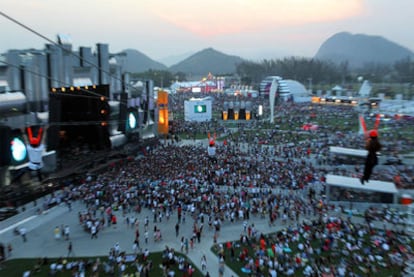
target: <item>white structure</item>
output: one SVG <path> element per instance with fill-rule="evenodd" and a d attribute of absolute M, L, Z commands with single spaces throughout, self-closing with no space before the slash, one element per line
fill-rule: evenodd
<path fill-rule="evenodd" d="M 260 84 L 259 89 L 260 94 L 268 95 L 273 82 L 276 81 L 278 85 L 278 89 L 277 92 L 281 95 L 286 95 L 290 94 L 290 91 L 288 86 L 283 78 L 279 76 L 267 76 L 266 78 L 262 80 Z"/>
<path fill-rule="evenodd" d="M 269 96 L 270 110 L 271 114 L 270 115 L 270 123 L 274 123 L 274 108 L 275 98 L 276 92 L 278 88 L 278 84 L 276 80 L 277 79 L 273 79 L 269 92 Z"/>
<path fill-rule="evenodd" d="M 375 203 L 396 204 L 398 201 L 398 191 L 394 183 L 390 182 L 371 180 L 362 185 L 359 179 L 343 176 L 328 174 L 326 177 L 326 196 L 329 201 L 351 201 L 350 197 L 353 202 L 371 203 Z M 347 197 L 347 195 L 351 196 Z"/>
<path fill-rule="evenodd" d="M 359 96 L 363 98 L 365 98 L 369 97 L 371 93 L 372 87 L 368 80 L 364 80 L 362 84 L 358 93 Z"/>
<path fill-rule="evenodd" d="M 265 95 L 270 95 L 271 88 L 276 81 L 277 89 L 275 94 L 279 102 L 279 103 L 290 102 L 310 102 L 310 95 L 303 84 L 295 80 L 288 79 L 286 80 L 279 76 L 268 76 L 260 82 L 259 90 L 260 94 Z"/>
<path fill-rule="evenodd" d="M 346 148 L 342 147 L 330 146 L 329 149 L 329 158 L 338 163 L 339 162 L 345 164 L 358 164 L 358 162 L 364 162 L 367 156 L 368 152 L 367 150 L 363 149 L 358 149 Z"/>
<path fill-rule="evenodd" d="M 199 99 L 193 98 L 184 102 L 184 111 L 185 121 L 198 121 L 196 122 L 210 121 L 212 118 L 212 101 L 211 99 L 203 98 Z"/>
<path fill-rule="evenodd" d="M 3 113 L 8 113 L 12 111 L 17 111 L 21 112 L 26 110 L 27 100 L 25 95 L 21 92 L 7 92 L 3 93 L 0 93 L 0 112 Z M 1 82 L 0 85 L 1 87 Z"/>
<path fill-rule="evenodd" d="M 293 96 L 296 101 L 297 96 L 298 97 L 309 97 L 310 95 L 305 86 L 301 83 L 295 80 L 288 79 L 284 80 L 284 81 L 288 88 L 290 93 L 292 93 Z"/>
<path fill-rule="evenodd" d="M 387 99 L 381 102 L 380 111 L 381 113 L 389 115 L 397 115 L 395 114 L 401 115 L 405 115 L 413 117 L 414 115 L 414 101 L 404 100 L 396 100 L 398 99 L 391 100 Z"/>
<path fill-rule="evenodd" d="M 337 96 L 342 96 L 342 93 L 344 90 L 341 86 L 337 85 L 335 86 L 330 90 L 336 93 L 334 94 Z"/>

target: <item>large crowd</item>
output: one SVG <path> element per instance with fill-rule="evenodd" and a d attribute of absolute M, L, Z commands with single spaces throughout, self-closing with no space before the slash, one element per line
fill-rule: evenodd
<path fill-rule="evenodd" d="M 322 215 L 312 221 L 305 221 L 294 226 L 290 226 L 276 233 L 266 235 L 260 232 L 246 232 L 242 233 L 240 240 L 221 244 L 215 246 L 215 250 L 222 258 L 238 262 L 242 267 L 241 271 L 252 276 L 268 276 L 272 277 L 280 275 L 289 276 L 296 275 L 300 272 L 304 276 L 372 276 L 385 270 L 396 272 L 402 272 L 406 261 L 411 258 L 412 249 L 409 236 L 395 230 L 385 229 L 379 230 L 372 228 L 370 224 L 355 224 L 351 221 L 338 217 Z"/>
<path fill-rule="evenodd" d="M 207 144 L 197 143 L 183 145 L 174 137 L 148 146 L 138 153 L 130 153 L 129 158 L 113 162 L 99 172 L 89 173 L 80 182 L 68 185 L 60 196 L 63 201 L 81 200 L 85 205 L 85 211 L 79 215 L 79 221 L 93 237 L 99 237 L 99 232 L 103 232 L 106 226 L 116 223 L 113 211 L 120 209 L 127 215 L 131 228 L 136 228 L 136 243 L 141 247 L 152 235 L 155 241 L 161 241 L 163 231 L 162 224 L 155 225 L 172 216 L 176 216 L 179 224 L 186 220 L 192 222 L 184 228 L 192 228 L 192 237 L 180 238 L 183 252 L 199 239 L 206 228 L 213 230 L 215 243 L 219 238 L 221 226 L 238 221 L 243 227 L 248 239 L 259 242 L 263 239 L 268 247 L 275 247 L 272 258 L 258 246 L 255 256 L 243 252 L 243 246 L 247 242 L 241 238 L 239 258 L 246 262 L 245 269 L 254 272 L 263 272 L 264 267 L 273 276 L 273 270 L 287 275 L 299 269 L 306 270 L 310 276 L 327 268 L 337 276 L 345 276 L 343 272 L 350 272 L 349 265 L 341 264 L 332 265 L 329 261 L 317 258 L 318 249 L 311 249 L 310 240 L 328 240 L 325 246 L 338 252 L 347 251 L 354 262 L 365 262 L 370 272 L 378 271 L 377 256 L 383 255 L 380 248 L 368 247 L 366 255 L 354 254 L 353 247 L 361 247 L 359 240 L 361 232 L 379 240 L 379 244 L 387 243 L 395 250 L 393 236 L 370 232 L 369 224 L 357 226 L 340 218 L 331 219 L 321 216 L 332 208 L 323 196 L 323 187 L 326 173 L 349 175 L 358 174 L 354 168 L 330 168 L 328 161 L 328 146 L 333 145 L 354 148 L 363 148 L 363 139 L 348 128 L 346 122 L 342 125 L 322 126 L 317 132 L 305 132 L 299 128 L 290 132 L 271 128 L 267 122 L 253 120 L 239 125 L 236 129 L 221 125 L 219 121 L 200 123 L 176 121 L 173 128 L 176 133 L 216 133 L 219 138 L 216 142 L 216 155 L 213 159 L 207 155 Z M 308 104 L 290 104 L 278 107 L 276 123 L 298 126 L 310 120 Z M 312 113 L 331 121 L 339 116 L 352 122 L 357 119 L 357 114 L 349 107 L 319 106 L 313 108 Z M 291 228 L 274 236 L 267 237 L 247 223 L 250 216 L 259 216 L 269 221 L 270 227 L 278 220 Z M 373 179 L 393 181 L 396 174 L 400 174 L 406 186 L 413 185 L 412 167 L 404 165 L 374 172 Z M 414 142 L 388 130 L 382 136 L 385 151 L 401 153 L 412 147 Z M 307 243 L 302 244 L 298 258 L 293 258 L 276 249 L 289 247 L 293 241 L 297 241 L 302 236 Z M 153 214 L 151 218 L 140 219 L 144 224 L 136 225 L 141 209 L 147 209 Z M 299 266 L 303 260 L 313 260 L 311 268 Z M 303 217 L 320 219 L 307 225 L 302 222 Z M 154 222 L 154 229 L 148 230 L 148 221 Z M 392 259 L 386 259 L 387 266 L 394 263 Z M 400 250 L 398 257 L 406 258 Z M 333 224 L 336 228 L 327 228 L 328 224 Z M 128 215 L 136 211 L 135 217 Z M 392 221 L 384 216 L 383 220 Z"/>

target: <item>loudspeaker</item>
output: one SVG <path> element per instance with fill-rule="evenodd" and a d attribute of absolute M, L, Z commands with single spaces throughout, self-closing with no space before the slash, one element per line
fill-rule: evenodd
<path fill-rule="evenodd" d="M 9 165 L 11 161 L 11 131 L 10 127 L 6 126 L 0 126 L 0 167 Z"/>
<path fill-rule="evenodd" d="M 61 109 L 62 111 L 61 103 L 61 99 L 59 95 L 50 94 L 49 99 L 49 124 L 50 124 L 47 131 L 47 138 L 46 136 L 47 142 L 47 151 L 55 150 L 58 148 L 59 144 L 59 135 L 61 119 Z"/>

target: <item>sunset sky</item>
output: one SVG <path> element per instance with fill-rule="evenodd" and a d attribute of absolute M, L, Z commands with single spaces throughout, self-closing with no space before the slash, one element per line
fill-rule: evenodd
<path fill-rule="evenodd" d="M 313 57 L 323 42 L 336 33 L 344 31 L 382 36 L 414 51 L 414 39 L 412 27 L 414 23 L 414 0 L 225 0 L 84 0 L 1 0 L 0 11 L 54 41 L 58 33 L 70 35 L 75 49 L 81 46 L 95 47 L 98 42 L 109 44 L 110 52 L 114 53 L 129 48 L 137 49 L 152 58 L 158 60 L 166 57 L 191 53 L 210 47 L 222 52 L 250 59 L 268 59 L 289 56 Z M 8 49 L 43 48 L 46 41 L 0 15 L 0 53 L 5 53 Z"/>

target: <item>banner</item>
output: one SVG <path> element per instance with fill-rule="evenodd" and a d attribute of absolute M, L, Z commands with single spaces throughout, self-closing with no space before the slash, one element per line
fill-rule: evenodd
<path fill-rule="evenodd" d="M 158 133 L 161 134 L 168 134 L 168 129 L 169 123 L 168 125 L 169 120 L 168 111 L 168 93 L 164 91 L 158 91 L 158 97 L 157 101 L 158 111 Z"/>

